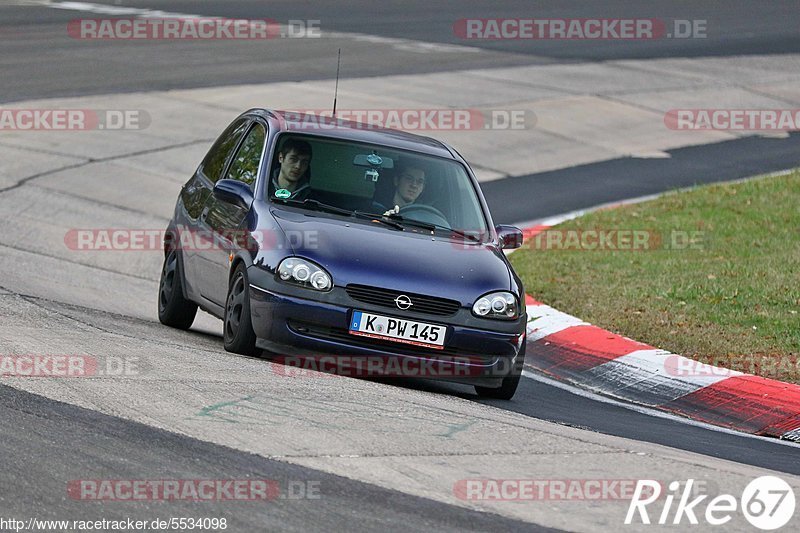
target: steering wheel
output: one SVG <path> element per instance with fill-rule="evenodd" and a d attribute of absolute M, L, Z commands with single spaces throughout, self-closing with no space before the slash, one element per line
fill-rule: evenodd
<path fill-rule="evenodd" d="M 443 213 L 435 207 L 424 204 L 416 204 L 412 203 L 402 207 L 398 212 L 398 214 L 404 217 L 424 222 L 428 222 L 449 228 L 449 222 Z"/>

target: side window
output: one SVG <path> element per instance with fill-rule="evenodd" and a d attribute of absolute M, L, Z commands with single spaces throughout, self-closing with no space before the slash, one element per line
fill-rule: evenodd
<path fill-rule="evenodd" d="M 233 150 L 245 132 L 248 124 L 247 119 L 242 119 L 236 121 L 229 126 L 216 141 L 206 156 L 201 165 L 200 171 L 215 184 L 220 179 L 230 152 Z"/>
<path fill-rule="evenodd" d="M 264 128 L 261 124 L 256 123 L 248 133 L 232 161 L 228 172 L 225 178 L 241 181 L 253 187 L 257 176 L 266 137 L 266 132 Z"/>

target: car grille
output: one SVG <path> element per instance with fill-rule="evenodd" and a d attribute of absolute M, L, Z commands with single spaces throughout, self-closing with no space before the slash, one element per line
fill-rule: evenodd
<path fill-rule="evenodd" d="M 394 299 L 403 294 L 409 297 L 413 304 L 408 310 L 419 313 L 442 316 L 454 315 L 461 306 L 458 301 L 410 293 L 406 293 L 394 290 L 352 284 L 346 286 L 345 290 L 350 297 L 358 301 L 379 306 L 398 309 Z"/>

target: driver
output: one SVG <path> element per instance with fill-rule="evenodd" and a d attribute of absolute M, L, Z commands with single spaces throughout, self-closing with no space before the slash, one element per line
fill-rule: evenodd
<path fill-rule="evenodd" d="M 299 200 L 304 200 L 310 191 L 308 171 L 312 155 L 312 149 L 309 143 L 298 139 L 290 138 L 284 142 L 279 150 L 278 157 L 279 166 L 273 171 L 269 189 L 269 196 Z"/>
<path fill-rule="evenodd" d="M 393 203 L 401 207 L 415 202 L 423 191 L 426 183 L 425 173 L 421 168 L 410 166 L 400 167 L 400 170 L 394 180 L 395 187 L 396 187 L 393 199 Z"/>
<path fill-rule="evenodd" d="M 425 170 L 411 164 L 400 165 L 394 180 L 395 191 L 392 200 L 394 207 L 385 213 L 386 215 L 398 212 L 400 208 L 404 207 L 415 202 L 422 193 L 425 187 L 426 181 Z"/>

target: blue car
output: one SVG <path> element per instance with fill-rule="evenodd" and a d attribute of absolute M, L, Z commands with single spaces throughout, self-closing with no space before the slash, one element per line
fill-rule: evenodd
<path fill-rule="evenodd" d="M 366 376 L 407 376 L 472 384 L 480 397 L 510 399 L 515 394 L 522 372 L 526 343 L 524 289 L 502 250 L 521 246 L 522 234 L 518 227 L 494 225 L 477 181 L 466 161 L 451 146 L 430 138 L 363 124 L 254 108 L 240 115 L 218 138 L 189 181 L 182 188 L 164 240 L 164 261 L 159 288 L 158 313 L 162 324 L 182 329 L 189 329 L 199 308 L 223 320 L 225 350 L 255 356 L 263 351 L 287 365 Z"/>

